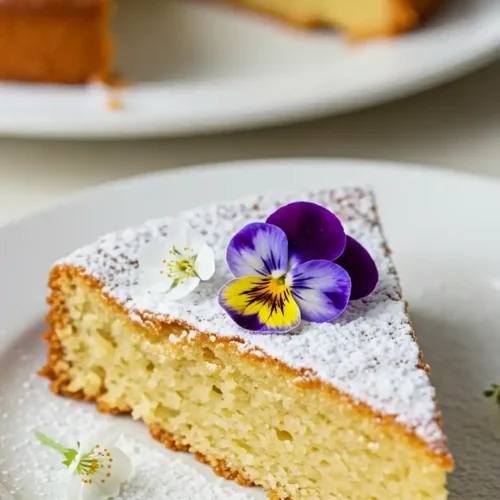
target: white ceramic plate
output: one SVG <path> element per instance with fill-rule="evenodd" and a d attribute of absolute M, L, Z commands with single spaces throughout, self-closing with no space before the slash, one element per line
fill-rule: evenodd
<path fill-rule="evenodd" d="M 306 32 L 296 31 L 264 18 L 210 2 L 150 0 L 120 0 L 116 26 L 119 51 L 118 66 L 133 84 L 123 94 L 123 112 L 107 111 L 104 96 L 82 87 L 72 88 L 10 84 L 0 84 L 0 134 L 9 135 L 51 137 L 129 137 L 188 134 L 272 124 L 350 110 L 406 95 L 454 78 L 483 64 L 492 57 L 500 46 L 500 2 L 496 0 L 452 0 L 424 28 L 402 37 L 354 46 L 332 32 Z"/>
<path fill-rule="evenodd" d="M 264 191 L 360 184 L 372 185 L 377 193 L 382 218 L 402 279 L 405 292 L 426 359 L 431 365 L 457 470 L 450 478 L 451 500 L 493 500 L 500 493 L 500 443 L 495 436 L 495 430 L 500 431 L 500 410 L 483 400 L 482 391 L 495 381 L 500 382 L 500 319 L 498 313 L 500 298 L 500 241 L 498 234 L 498 214 L 500 210 L 500 184 L 491 180 L 430 170 L 356 161 L 276 160 L 203 167 L 132 179 L 94 189 L 57 207 L 0 229 L 0 481 L 19 500 L 63 498 L 58 457 L 35 443 L 32 432 L 36 428 L 68 443 L 109 418 L 95 413 L 92 406 L 59 398 L 48 392 L 46 381 L 33 375 L 43 363 L 45 345 L 38 339 L 44 328 L 46 279 L 49 268 L 56 258 L 108 231 L 204 203 Z M 141 473 L 123 498 L 127 500 L 161 499 L 174 500 L 256 500 L 265 498 L 259 490 L 246 490 L 216 478 L 208 468 L 195 463 L 191 457 L 163 450 L 149 439 L 143 425 L 120 419 L 142 444 L 136 446 L 129 443 Z"/>

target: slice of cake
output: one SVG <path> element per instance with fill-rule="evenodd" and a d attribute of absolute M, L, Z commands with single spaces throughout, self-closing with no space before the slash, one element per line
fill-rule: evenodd
<path fill-rule="evenodd" d="M 112 0 L 0 0 L 0 80 L 17 80 L 29 82 L 47 82 L 73 84 L 86 83 L 97 79 L 107 81 L 110 76 L 112 60 L 111 10 L 116 2 Z M 367 38 L 393 35 L 410 30 L 420 24 L 443 0 L 228 0 L 234 3 L 281 18 L 293 24 L 303 26 L 319 26 L 339 29 L 351 38 Z M 147 8 L 146 0 L 143 8 Z"/>
<path fill-rule="evenodd" d="M 339 29 L 353 39 L 362 39 L 391 36 L 408 31 L 421 24 L 424 19 L 445 0 L 278 0 L 228 0 L 248 7 L 254 10 L 273 15 L 299 27 L 326 27 Z"/>
<path fill-rule="evenodd" d="M 127 413 L 145 422 L 153 436 L 172 449 L 192 452 L 220 475 L 246 485 L 261 485 L 272 499 L 313 500 L 446 500 L 446 472 L 452 469 L 433 389 L 401 295 L 398 278 L 382 233 L 372 194 L 358 187 L 309 193 L 258 197 L 202 208 L 111 234 L 57 262 L 50 275 L 48 361 L 41 373 L 52 380 L 51 388 L 55 393 L 97 403 L 100 412 Z M 176 236 L 179 227 L 187 227 L 196 235 L 189 238 Z M 307 217 L 310 210 L 321 215 L 319 223 Z"/>
<path fill-rule="evenodd" d="M 111 4 L 110 0 L 0 0 L 0 80 L 19 80 L 29 82 L 50 82 L 72 84 L 86 83 L 95 79 L 106 80 L 109 75 L 112 56 L 112 47 L 109 27 Z"/>

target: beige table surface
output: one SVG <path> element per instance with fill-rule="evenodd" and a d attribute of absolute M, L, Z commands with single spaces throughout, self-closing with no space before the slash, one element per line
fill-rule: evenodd
<path fill-rule="evenodd" d="M 0 139 L 0 224 L 33 212 L 81 189 L 107 181 L 147 172 L 201 163 L 273 157 L 354 157 L 416 163 L 500 177 L 500 62 L 463 79 L 431 91 L 396 102 L 352 114 L 283 127 L 215 136 L 139 141 L 99 142 L 31 141 L 24 140 Z"/>

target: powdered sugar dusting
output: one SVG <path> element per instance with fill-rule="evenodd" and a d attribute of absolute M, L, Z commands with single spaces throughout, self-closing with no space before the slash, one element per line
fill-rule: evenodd
<path fill-rule="evenodd" d="M 57 263 L 81 267 L 85 273 L 103 282 L 103 290 L 130 311 L 135 322 L 150 314 L 165 321 L 173 319 L 185 321 L 195 329 L 221 337 L 240 337 L 240 350 L 258 350 L 296 369 L 308 369 L 311 377 L 320 379 L 348 394 L 356 401 L 367 404 L 382 414 L 395 416 L 398 422 L 414 432 L 434 450 L 443 451 L 443 432 L 436 421 L 435 392 L 424 370 L 419 367 L 419 349 L 412 336 L 412 330 L 401 295 L 398 279 L 389 256 L 374 207 L 374 201 L 371 193 L 359 188 L 346 188 L 309 193 L 254 197 L 231 203 L 218 204 L 182 213 L 181 217 L 202 233 L 215 252 L 217 267 L 215 277 L 180 302 L 166 302 L 161 294 L 153 294 L 138 287 L 137 257 L 139 249 L 149 241 L 165 237 L 172 219 L 166 218 L 147 222 L 142 226 L 104 236 L 95 243 L 77 251 Z M 374 293 L 366 299 L 351 302 L 346 312 L 335 322 L 324 324 L 303 323 L 296 331 L 286 335 L 262 335 L 245 332 L 233 323 L 217 303 L 217 291 L 231 276 L 225 263 L 225 250 L 230 237 L 248 222 L 264 219 L 279 206 L 296 200 L 310 200 L 328 207 L 341 218 L 348 233 L 364 245 L 376 261 L 380 275 L 380 282 Z"/>
<path fill-rule="evenodd" d="M 166 500 L 248 500 L 253 497 L 252 493 L 243 493 L 235 492 L 223 478 L 208 478 L 201 474 L 193 467 L 176 458 L 168 458 L 161 452 L 128 440 L 122 445 L 125 452 L 132 455 L 135 474 L 134 479 L 124 486 L 117 500 L 142 500 L 146 498 L 160 498 Z"/>

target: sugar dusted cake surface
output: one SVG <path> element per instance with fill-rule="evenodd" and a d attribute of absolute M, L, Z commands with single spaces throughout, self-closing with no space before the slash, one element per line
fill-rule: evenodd
<path fill-rule="evenodd" d="M 62 259 L 58 264 L 79 267 L 84 274 L 103 283 L 102 293 L 119 303 L 129 314 L 133 321 L 147 324 L 149 319 L 184 325 L 184 336 L 196 336 L 200 331 L 234 341 L 240 350 L 263 353 L 300 372 L 300 377 L 327 383 L 346 394 L 356 402 L 368 405 L 374 412 L 395 417 L 396 421 L 420 438 L 434 453 L 446 453 L 443 432 L 437 418 L 434 389 L 422 364 L 419 348 L 415 341 L 396 273 L 388 255 L 371 194 L 359 187 L 308 193 L 296 193 L 255 197 L 232 203 L 224 203 L 185 212 L 180 216 L 202 234 L 215 251 L 217 264 L 214 278 L 201 286 L 186 298 L 177 302 L 166 302 L 161 294 L 153 294 L 139 288 L 137 257 L 140 248 L 151 240 L 164 238 L 173 219 L 164 218 L 148 222 L 141 226 L 110 234 Z M 296 200 L 308 200 L 327 206 L 341 218 L 348 234 L 360 241 L 369 251 L 378 265 L 381 280 L 370 298 L 352 302 L 338 321 L 325 324 L 303 323 L 296 331 L 285 335 L 262 335 L 246 332 L 235 325 L 218 305 L 216 292 L 231 276 L 225 262 L 225 250 L 230 237 L 248 222 L 264 219 L 280 205 Z M 175 343 L 182 339 L 171 334 L 170 341 Z"/>

